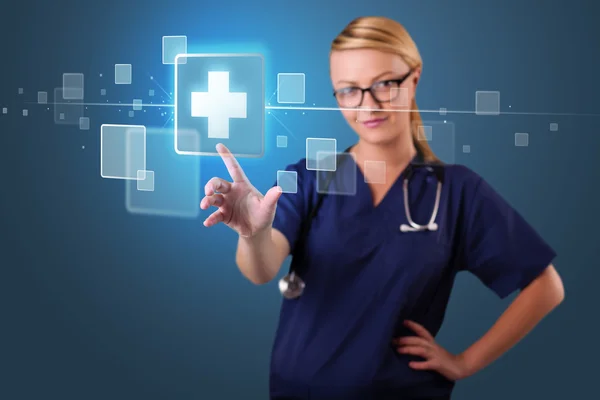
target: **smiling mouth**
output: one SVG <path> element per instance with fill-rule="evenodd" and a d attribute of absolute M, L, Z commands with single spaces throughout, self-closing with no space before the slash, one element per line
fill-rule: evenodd
<path fill-rule="evenodd" d="M 382 117 L 384 118 L 379 118 L 373 119 L 366 121 L 363 122 L 363 124 L 369 127 L 370 126 L 376 126 L 382 123 L 387 120 L 387 117 Z"/>

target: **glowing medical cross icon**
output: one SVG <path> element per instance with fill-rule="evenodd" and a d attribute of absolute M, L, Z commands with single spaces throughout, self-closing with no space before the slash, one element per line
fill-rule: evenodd
<path fill-rule="evenodd" d="M 192 92 L 191 96 L 191 117 L 204 117 L 208 118 L 208 138 L 229 139 L 229 119 L 234 118 L 247 118 L 247 93 L 229 93 L 229 72 L 220 72 L 212 71 L 208 73 L 208 92 Z"/>

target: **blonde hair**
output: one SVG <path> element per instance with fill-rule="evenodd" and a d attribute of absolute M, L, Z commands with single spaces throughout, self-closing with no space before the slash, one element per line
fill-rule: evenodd
<path fill-rule="evenodd" d="M 415 43 L 403 25 L 393 20 L 383 17 L 362 17 L 352 20 L 332 42 L 331 51 L 358 49 L 374 49 L 399 55 L 411 70 L 422 66 L 422 59 Z M 423 123 L 414 97 L 411 106 L 410 120 L 411 124 L 411 133 L 415 147 L 425 160 L 431 162 L 440 162 L 426 140 L 419 140 L 419 131 Z"/>

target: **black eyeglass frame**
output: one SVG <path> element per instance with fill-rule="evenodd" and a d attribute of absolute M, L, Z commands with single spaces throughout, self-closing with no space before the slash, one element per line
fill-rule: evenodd
<path fill-rule="evenodd" d="M 385 100 L 380 100 L 375 93 L 375 87 L 379 85 L 384 84 L 395 83 L 399 87 L 402 83 L 406 81 L 414 71 L 412 68 L 409 72 L 402 77 L 397 79 L 392 79 L 379 81 L 374 83 L 368 88 L 362 88 L 357 86 L 342 88 L 344 89 L 334 90 L 333 95 L 338 103 L 340 103 L 337 96 L 340 92 L 350 90 L 357 90 L 361 91 L 361 96 L 358 105 L 351 107 L 352 108 L 361 106 L 364 99 L 365 92 L 369 92 L 374 100 L 379 103 L 390 102 L 394 100 L 391 97 Z"/>

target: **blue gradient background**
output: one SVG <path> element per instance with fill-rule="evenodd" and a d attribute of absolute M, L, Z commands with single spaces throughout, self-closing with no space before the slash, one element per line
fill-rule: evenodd
<path fill-rule="evenodd" d="M 128 107 L 88 107 L 92 130 L 54 125 L 52 109 L 36 105 L 37 91 L 60 87 L 63 72 L 83 72 L 86 77 L 86 102 L 130 102 L 134 97 L 161 102 L 160 91 L 150 76 L 172 93 L 173 66 L 161 65 L 161 36 L 187 34 L 189 52 L 236 52 L 260 49 L 266 60 L 266 99 L 276 90 L 276 72 L 305 72 L 307 105 L 332 106 L 327 57 L 330 42 L 346 23 L 360 15 L 385 15 L 403 22 L 417 42 L 425 63 L 417 101 L 422 109 L 474 110 L 475 90 L 500 90 L 502 112 L 598 113 L 600 28 L 596 18 L 600 10 L 592 1 L 475 1 L 307 1 L 303 2 L 101 1 L 42 1 L 2 4 L 0 31 L 3 42 L 0 82 L 0 107 L 9 107 L 9 115 L 0 115 L 1 232 L 0 251 L 0 399 L 267 399 L 269 355 L 281 300 L 275 282 L 257 288 L 242 278 L 233 261 L 237 235 L 222 225 L 208 230 L 200 223 L 208 211 L 195 220 L 130 215 L 124 207 L 124 182 L 101 179 L 99 168 L 100 123 L 136 123 L 161 127 L 166 120 L 156 108 L 127 117 Z M 599 117 L 526 115 L 476 116 L 472 114 L 423 115 L 424 119 L 448 118 L 456 127 L 456 160 L 479 172 L 529 220 L 559 253 L 556 263 L 567 289 L 566 302 L 515 348 L 490 367 L 456 386 L 456 399 L 546 399 L 587 398 L 597 392 L 598 326 L 598 189 Z M 265 158 L 240 160 L 256 187 L 264 191 L 274 182 L 276 170 L 303 157 L 306 137 L 335 137 L 343 149 L 356 139 L 337 112 L 278 112 L 277 117 L 288 129 L 267 114 Z M 458 279 L 439 341 L 451 351 L 461 351 L 484 333 L 512 300 L 500 301 L 469 274 Z M 227 176 L 220 159 L 206 156 L 200 161 L 202 186 L 212 175 Z M 114 63 L 133 63 L 133 85 L 113 85 Z M 530 133 L 529 148 L 514 148 L 516 131 Z M 288 149 L 275 148 L 277 134 L 289 135 Z M 558 122 L 559 132 L 549 132 L 549 122 Z M 461 153 L 463 143 L 471 146 L 471 154 Z M 156 99 L 147 98 L 148 89 L 156 89 Z M 107 98 L 100 98 L 100 88 L 107 88 Z M 25 105 L 30 116 L 21 116 Z"/>

